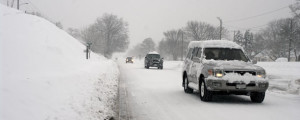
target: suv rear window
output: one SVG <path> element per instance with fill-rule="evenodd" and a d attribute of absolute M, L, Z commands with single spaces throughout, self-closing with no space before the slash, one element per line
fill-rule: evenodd
<path fill-rule="evenodd" d="M 236 60 L 245 61 L 245 62 L 249 61 L 247 57 L 245 55 L 241 49 L 222 48 L 205 48 L 204 53 L 206 57 L 205 58 L 205 59 L 210 60 L 210 59 L 217 60 Z"/>
<path fill-rule="evenodd" d="M 148 54 L 147 57 L 150 58 L 160 58 L 160 55 L 158 54 Z"/>

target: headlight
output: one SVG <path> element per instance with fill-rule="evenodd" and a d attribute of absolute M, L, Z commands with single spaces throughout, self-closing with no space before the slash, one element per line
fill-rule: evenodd
<path fill-rule="evenodd" d="M 221 78 L 219 77 L 223 77 L 223 71 L 221 70 L 215 70 L 215 76 Z"/>
<path fill-rule="evenodd" d="M 223 77 L 224 73 L 223 70 L 218 70 L 220 69 L 216 70 L 211 69 L 207 71 L 209 72 L 207 73 L 211 76 L 214 76 L 219 78 Z"/>
<path fill-rule="evenodd" d="M 260 70 L 262 71 L 257 71 L 256 74 L 257 77 L 264 78 L 266 77 L 266 74 L 264 70 Z"/>

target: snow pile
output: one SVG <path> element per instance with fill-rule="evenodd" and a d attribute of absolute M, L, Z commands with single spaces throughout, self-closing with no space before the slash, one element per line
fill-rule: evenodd
<path fill-rule="evenodd" d="M 300 62 L 259 62 L 258 65 L 262 67 L 266 70 L 267 76 L 269 80 L 269 84 L 270 83 L 268 91 L 270 92 L 274 92 L 284 94 L 291 94 L 300 95 L 300 73 L 299 75 L 300 67 Z"/>
<path fill-rule="evenodd" d="M 288 87 L 287 92 L 292 94 L 296 94 L 300 95 L 300 79 L 296 79 L 298 80 L 292 80 L 288 83 Z"/>
<path fill-rule="evenodd" d="M 208 79 L 219 80 L 225 80 L 229 82 L 227 83 L 234 83 L 239 82 L 243 83 L 248 84 L 251 82 L 264 82 L 268 81 L 266 79 L 255 76 L 251 75 L 253 74 L 246 73 L 243 75 L 241 75 L 237 73 L 226 73 L 222 78 L 218 78 L 213 76 L 208 76 Z"/>
<path fill-rule="evenodd" d="M 288 59 L 286 58 L 278 58 L 274 61 L 277 62 L 288 62 Z"/>
<path fill-rule="evenodd" d="M 191 41 L 189 44 L 188 48 L 200 47 L 202 48 L 206 47 L 205 48 L 215 47 L 220 48 L 231 48 L 242 49 L 242 47 L 235 43 L 235 42 L 227 40 L 206 40 L 202 41 Z"/>
<path fill-rule="evenodd" d="M 116 63 L 101 56 L 95 57 L 98 55 L 91 54 L 92 60 L 86 60 L 84 52 L 85 47 L 76 40 L 62 30 L 58 29 L 55 25 L 39 17 L 26 14 L 16 10 L 0 5 L 0 96 L 0 120 L 50 120 L 54 119 L 77 120 L 83 120 L 104 119 L 110 116 L 115 116 L 116 113 L 111 108 L 116 107 L 114 99 L 117 97 L 117 81 L 119 73 Z"/>
<path fill-rule="evenodd" d="M 223 79 L 228 81 L 230 83 L 238 82 L 242 81 L 243 83 L 248 84 L 252 81 L 257 82 L 265 82 L 266 80 L 266 79 L 255 76 L 254 76 L 251 74 L 247 73 L 243 75 L 242 75 L 235 73 L 226 73 L 226 75 L 224 75 Z"/>

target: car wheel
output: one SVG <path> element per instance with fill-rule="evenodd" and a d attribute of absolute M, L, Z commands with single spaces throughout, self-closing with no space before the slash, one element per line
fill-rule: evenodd
<path fill-rule="evenodd" d="M 262 103 L 265 97 L 265 92 L 254 92 L 250 94 L 251 101 L 257 103 Z"/>
<path fill-rule="evenodd" d="M 193 89 L 188 87 L 188 82 L 189 84 L 187 77 L 185 77 L 184 80 L 184 87 L 183 85 L 184 89 L 184 92 L 187 93 L 193 93 Z"/>
<path fill-rule="evenodd" d="M 149 69 L 149 65 L 146 65 L 146 69 Z"/>
<path fill-rule="evenodd" d="M 207 90 L 207 88 L 205 84 L 204 80 L 200 80 L 199 89 L 200 99 L 203 101 L 211 101 L 212 99 L 213 94 L 212 93 L 211 91 Z"/>

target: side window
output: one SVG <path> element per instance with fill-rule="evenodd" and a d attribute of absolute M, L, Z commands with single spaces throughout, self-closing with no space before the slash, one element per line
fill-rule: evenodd
<path fill-rule="evenodd" d="M 193 48 L 190 48 L 186 57 L 186 59 L 190 59 L 192 54 Z"/>
<path fill-rule="evenodd" d="M 198 51 L 196 56 L 200 58 L 201 57 L 202 49 L 203 48 L 198 48 Z"/>
<path fill-rule="evenodd" d="M 193 57 L 197 55 L 198 49 L 198 47 L 194 48 L 193 50 L 191 59 L 193 59 Z"/>

